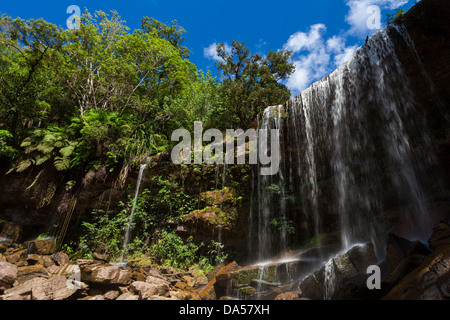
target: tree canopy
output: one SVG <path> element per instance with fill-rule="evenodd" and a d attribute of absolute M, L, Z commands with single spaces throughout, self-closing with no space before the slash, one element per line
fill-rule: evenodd
<path fill-rule="evenodd" d="M 232 42 L 232 53 L 226 52 L 223 44 L 218 46 L 218 54 L 224 60 L 216 64 L 223 78 L 218 80 L 209 72 L 205 74 L 189 61 L 189 50 L 183 46 L 186 32 L 175 20 L 170 26 L 147 16 L 142 19 L 141 29 L 131 31 L 116 11 L 109 14 L 99 11 L 92 14 L 87 11 L 81 17 L 79 29 L 65 30 L 43 20 L 29 20 L 15 19 L 5 16 L 0 16 L 0 160 L 10 162 L 13 170 L 20 171 L 52 161 L 58 170 L 94 167 L 105 165 L 111 168 L 135 163 L 141 157 L 172 147 L 168 139 L 176 128 L 193 129 L 194 120 L 223 130 L 237 124 L 247 129 L 266 106 L 285 102 L 289 97 L 289 91 L 281 82 L 292 73 L 291 55 L 288 51 L 269 52 L 267 56 L 252 54 L 243 43 Z"/>

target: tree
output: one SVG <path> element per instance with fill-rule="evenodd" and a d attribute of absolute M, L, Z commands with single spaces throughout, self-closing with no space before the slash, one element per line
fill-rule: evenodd
<path fill-rule="evenodd" d="M 222 84 L 222 91 L 225 97 L 224 110 L 223 116 L 227 118 L 228 125 L 238 125 L 245 130 L 252 126 L 256 119 L 259 113 L 263 111 L 266 107 L 285 103 L 290 97 L 290 90 L 283 84 L 279 81 L 286 80 L 294 71 L 294 65 L 290 61 L 293 56 L 291 52 L 286 50 L 282 50 L 277 52 L 270 51 L 266 57 L 256 54 L 250 54 L 250 50 L 246 47 L 244 43 L 233 41 L 231 45 L 231 52 L 228 53 L 223 43 L 217 45 L 217 52 L 222 61 L 217 62 L 216 66 L 221 71 L 223 83 Z"/>
<path fill-rule="evenodd" d="M 403 17 L 403 15 L 406 11 L 403 9 L 399 9 L 393 14 L 386 14 L 386 20 L 388 24 L 391 24 L 398 21 Z"/>
<path fill-rule="evenodd" d="M 44 119 L 51 106 L 46 101 L 51 90 L 51 74 L 46 70 L 46 66 L 49 61 L 52 52 L 60 47 L 62 42 L 60 31 L 52 24 L 46 22 L 42 19 L 25 21 L 19 18 L 14 19 L 2 16 L 0 20 L 0 114 L 0 120 L 11 132 L 13 145 L 17 148 L 23 135 L 23 127 L 30 126 L 35 122 Z"/>
<path fill-rule="evenodd" d="M 141 26 L 144 31 L 148 33 L 155 33 L 162 39 L 169 41 L 172 45 L 178 49 L 183 57 L 188 58 L 189 56 L 188 49 L 181 44 L 186 40 L 183 36 L 186 32 L 184 28 L 178 25 L 177 20 L 173 20 L 171 26 L 167 26 L 167 25 L 153 18 L 143 17 Z"/>

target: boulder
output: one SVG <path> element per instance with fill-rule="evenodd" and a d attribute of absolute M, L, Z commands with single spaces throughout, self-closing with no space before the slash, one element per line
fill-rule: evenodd
<path fill-rule="evenodd" d="M 75 286 L 68 284 L 67 279 L 63 276 L 60 276 L 48 279 L 38 277 L 30 280 L 20 285 L 5 291 L 3 297 L 2 295 L 3 300 L 62 300 L 67 299 L 74 295 L 78 290 Z"/>
<path fill-rule="evenodd" d="M 28 253 L 31 254 L 36 253 L 34 254 L 43 255 L 50 255 L 56 252 L 56 239 L 52 238 L 48 238 L 46 239 L 42 239 L 25 242 L 25 244 L 28 248 Z"/>
<path fill-rule="evenodd" d="M 68 263 L 69 263 L 70 260 L 67 254 L 62 252 L 55 253 L 52 257 L 53 262 L 58 266 L 62 266 Z"/>
<path fill-rule="evenodd" d="M 2 291 L 11 287 L 16 279 L 17 279 L 18 273 L 18 269 L 16 265 L 6 262 L 0 262 L 0 291 Z"/>
<path fill-rule="evenodd" d="M 303 279 L 300 284 L 300 289 L 305 297 L 314 300 L 327 300 L 332 298 L 335 293 L 348 284 L 352 284 L 356 285 L 365 284 L 368 276 L 366 272 L 368 267 L 377 264 L 377 259 L 371 242 L 360 245 L 355 245 L 346 252 L 337 255 L 326 262 L 322 267 Z"/>
<path fill-rule="evenodd" d="M 151 276 L 148 276 L 145 282 L 141 281 L 137 281 L 133 282 L 130 286 L 130 292 L 138 294 L 141 300 L 146 300 L 152 296 L 165 296 L 169 291 L 169 283 L 162 279 Z"/>
<path fill-rule="evenodd" d="M 109 264 L 105 264 L 97 261 L 91 260 L 80 260 L 76 261 L 80 268 L 81 277 L 81 281 L 90 283 L 101 284 L 128 285 L 131 281 L 132 275 L 131 271 L 120 266 Z"/>
<path fill-rule="evenodd" d="M 106 300 L 113 300 L 117 299 L 120 294 L 119 291 L 115 290 L 111 290 L 113 291 L 109 291 L 103 295 Z"/>
<path fill-rule="evenodd" d="M 32 291 L 33 287 L 42 285 L 46 280 L 45 278 L 41 278 L 37 277 L 27 281 L 24 283 L 10 289 L 6 290 L 5 290 L 4 294 L 1 298 L 4 300 L 31 300 L 32 298 Z"/>
<path fill-rule="evenodd" d="M 108 262 L 109 260 L 109 258 L 107 254 L 99 254 L 101 253 L 94 252 L 93 255 L 94 260 L 96 260 L 104 262 Z"/>

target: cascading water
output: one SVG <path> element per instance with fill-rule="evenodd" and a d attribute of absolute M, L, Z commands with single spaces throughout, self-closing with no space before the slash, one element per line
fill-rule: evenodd
<path fill-rule="evenodd" d="M 284 214 L 286 211 L 286 182 L 284 178 L 283 170 L 279 170 L 275 176 L 264 176 L 257 174 L 253 176 L 255 188 L 252 191 L 251 208 L 249 218 L 250 231 L 252 235 L 256 234 L 258 237 L 250 236 L 249 250 L 253 251 L 255 247 L 258 248 L 256 258 L 259 263 L 272 257 L 274 253 L 286 251 L 287 235 L 287 220 Z M 281 136 L 281 120 L 283 116 L 283 107 L 279 106 L 266 109 L 261 121 L 261 128 L 265 129 L 272 128 L 280 130 L 277 139 L 279 140 Z M 273 205 L 274 203 L 278 204 L 281 210 L 277 210 Z M 270 149 L 261 151 L 265 154 L 270 153 Z M 270 146 L 270 143 L 262 144 L 266 147 Z M 258 165 L 257 172 L 260 172 L 260 165 Z M 273 214 L 276 209 L 279 214 Z M 270 141 L 271 137 L 266 137 Z M 278 239 L 274 242 L 275 237 Z"/>
<path fill-rule="evenodd" d="M 320 244 L 321 235 L 337 234 L 339 247 L 328 249 L 340 252 L 358 243 L 370 241 L 374 244 L 376 254 L 379 259 L 384 259 L 387 224 L 384 212 L 391 206 L 405 206 L 408 215 L 405 219 L 404 238 L 426 241 L 431 234 L 432 224 L 426 205 L 427 189 L 437 181 L 437 177 L 430 176 L 427 170 L 435 165 L 436 159 L 423 111 L 415 102 L 414 94 L 405 71 L 396 54 L 395 41 L 402 41 L 410 51 L 429 86 L 433 84 L 426 75 L 412 41 L 404 27 L 393 25 L 371 36 L 365 45 L 357 49 L 352 59 L 330 75 L 316 83 L 282 106 L 267 108 L 259 122 L 262 129 L 280 129 L 281 161 L 279 173 L 274 176 L 262 176 L 258 174 L 260 168 L 255 167 L 249 219 L 249 260 L 264 261 L 275 258 L 282 258 L 283 253 L 309 243 Z M 332 252 L 327 251 L 322 258 L 326 262 Z M 291 234 L 291 226 L 295 226 L 295 234 Z"/>
<path fill-rule="evenodd" d="M 132 205 L 132 209 L 130 214 L 129 221 L 126 227 L 122 252 L 121 258 L 120 265 L 125 265 L 125 256 L 130 240 L 130 234 L 136 208 L 137 201 L 139 194 L 141 182 L 143 178 L 146 167 L 150 164 L 151 160 L 152 159 L 148 158 L 147 159 L 145 164 L 141 164 L 140 168 L 137 182 L 136 187 L 135 194 Z"/>

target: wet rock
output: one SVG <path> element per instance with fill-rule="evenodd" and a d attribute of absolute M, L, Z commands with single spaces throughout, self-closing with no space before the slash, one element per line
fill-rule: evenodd
<path fill-rule="evenodd" d="M 349 283 L 356 285 L 365 284 L 367 277 L 367 268 L 371 265 L 376 265 L 377 261 L 373 246 L 370 242 L 362 245 L 356 245 L 347 251 L 336 256 L 327 261 L 324 266 L 314 272 L 302 280 L 300 284 L 300 288 L 304 296 L 313 300 L 331 299 L 335 293 Z"/>
<path fill-rule="evenodd" d="M 437 224 L 436 224 L 433 230 L 432 236 L 430 237 L 429 242 L 431 246 L 435 249 L 439 248 L 441 246 L 446 245 L 450 243 L 450 225 L 446 222 L 441 222 Z"/>
<path fill-rule="evenodd" d="M 13 264 L 6 262 L 0 262 L 0 292 L 11 287 L 16 279 L 17 279 L 18 271 L 17 266 Z"/>
<path fill-rule="evenodd" d="M 425 257 L 420 265 L 402 279 L 387 295 L 382 298 L 385 300 L 445 300 L 450 298 L 449 292 L 450 282 L 450 245 L 446 245 L 436 250 L 431 254 Z"/>
<path fill-rule="evenodd" d="M 301 275 L 306 270 L 310 269 L 313 262 L 309 260 L 304 261 L 302 260 L 298 261 L 297 260 L 285 262 L 276 262 L 264 265 L 257 265 L 234 269 L 216 276 L 216 292 L 219 296 L 228 295 L 236 296 L 240 299 L 250 298 L 256 295 L 262 297 L 266 296 L 282 284 L 291 283 Z M 271 297 L 274 298 L 279 292 Z"/>
<path fill-rule="evenodd" d="M 199 291 L 199 297 L 203 300 L 216 300 L 217 298 L 215 289 L 215 285 L 217 280 L 216 277 L 228 271 L 235 269 L 239 267 L 237 263 L 233 262 L 221 268 L 213 278 L 204 288 Z"/>
<path fill-rule="evenodd" d="M 393 234 L 389 234 L 388 237 L 386 252 L 386 263 L 389 271 L 391 272 L 400 264 L 402 260 L 406 258 L 408 254 L 408 250 L 412 247 L 412 242 L 408 240 L 399 237 Z"/>

